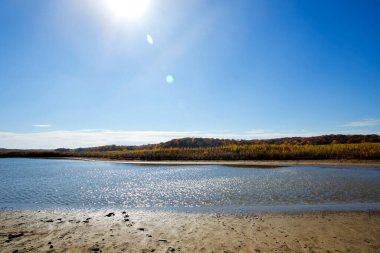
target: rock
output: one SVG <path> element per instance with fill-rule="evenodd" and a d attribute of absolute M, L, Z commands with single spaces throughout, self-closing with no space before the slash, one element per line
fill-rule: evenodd
<path fill-rule="evenodd" d="M 127 219 L 124 219 L 125 222 L 129 222 L 131 220 Z"/>
<path fill-rule="evenodd" d="M 146 230 L 143 228 L 137 228 L 137 230 L 144 231 Z"/>
<path fill-rule="evenodd" d="M 49 246 L 51 243 L 51 241 L 49 241 L 48 244 Z"/>
<path fill-rule="evenodd" d="M 54 221 L 51 219 L 47 220 L 44 222 L 51 223 Z"/>
<path fill-rule="evenodd" d="M 163 242 L 167 243 L 168 241 L 165 239 L 159 239 L 158 242 Z"/>
<path fill-rule="evenodd" d="M 17 249 L 12 252 L 13 253 L 18 253 L 19 251 Z"/>
<path fill-rule="evenodd" d="M 111 212 L 107 214 L 106 217 L 110 217 L 115 216 L 115 213 Z"/>
<path fill-rule="evenodd" d="M 145 235 L 148 237 L 152 237 L 152 235 L 148 234 Z"/>
<path fill-rule="evenodd" d="M 50 249 L 54 248 L 53 247 L 53 245 L 50 245 Z"/>
<path fill-rule="evenodd" d="M 20 232 L 22 233 L 13 234 L 9 234 L 8 236 L 8 240 L 9 240 L 20 237 L 24 235 L 24 233 Z"/>
<path fill-rule="evenodd" d="M 175 250 L 175 248 L 171 247 L 170 246 L 167 250 L 167 252 L 174 252 Z"/>
<path fill-rule="evenodd" d="M 97 246 L 94 246 L 88 249 L 95 252 L 101 251 L 99 250 L 101 249 Z"/>
<path fill-rule="evenodd" d="M 129 215 L 127 214 L 123 217 L 125 218 L 129 218 Z"/>
<path fill-rule="evenodd" d="M 126 211 L 123 211 L 122 214 L 126 214 Z"/>

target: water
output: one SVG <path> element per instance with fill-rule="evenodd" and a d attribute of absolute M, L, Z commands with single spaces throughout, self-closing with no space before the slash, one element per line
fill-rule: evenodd
<path fill-rule="evenodd" d="M 34 209 L 39 208 L 106 209 L 116 208 L 158 210 L 214 211 L 243 210 L 294 210 L 313 209 L 320 210 L 353 209 L 357 210 L 380 209 L 380 168 L 297 166 L 277 168 L 253 168 L 231 167 L 219 165 L 198 165 L 164 166 L 123 164 L 104 162 L 34 159 L 0 159 L 0 208 Z"/>

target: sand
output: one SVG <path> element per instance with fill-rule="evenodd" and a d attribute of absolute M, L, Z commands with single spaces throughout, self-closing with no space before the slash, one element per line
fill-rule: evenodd
<path fill-rule="evenodd" d="M 342 166 L 365 167 L 375 167 L 380 168 L 380 160 L 345 160 L 347 159 L 325 160 L 238 160 L 234 161 L 214 160 L 176 160 L 154 161 L 130 160 L 117 160 L 94 158 L 66 157 L 68 158 L 47 158 L 50 159 L 81 160 L 86 161 L 97 161 L 117 163 L 133 164 L 144 165 L 218 165 L 241 166 L 284 166 L 296 166 L 300 165 L 311 166 Z"/>
<path fill-rule="evenodd" d="M 154 212 L 128 212 L 124 214 L 120 211 L 99 211 L 95 212 L 61 211 L 52 212 L 44 211 L 10 211 L 2 210 L 0 214 L 0 252 L 255 252 L 380 252 L 380 212 L 302 213 L 285 214 L 277 213 L 269 213 L 250 215 L 218 214 L 162 213 Z M 111 212 L 115 213 L 110 215 L 105 216 Z"/>

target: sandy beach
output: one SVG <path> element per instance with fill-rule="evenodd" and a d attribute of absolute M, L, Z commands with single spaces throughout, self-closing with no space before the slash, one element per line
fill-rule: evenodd
<path fill-rule="evenodd" d="M 304 213 L 283 214 L 279 213 L 269 213 L 250 215 L 215 214 L 171 213 L 144 212 L 100 211 L 95 212 L 63 211 L 50 212 L 44 211 L 10 211 L 2 210 L 0 214 L 1 231 L 0 236 L 0 252 L 326 252 L 380 252 L 380 212 Z"/>

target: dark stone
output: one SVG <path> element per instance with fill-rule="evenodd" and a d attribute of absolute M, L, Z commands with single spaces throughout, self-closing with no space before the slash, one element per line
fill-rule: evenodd
<path fill-rule="evenodd" d="M 123 211 L 122 214 L 126 214 L 126 211 Z"/>
<path fill-rule="evenodd" d="M 53 245 L 50 245 L 50 249 L 54 248 L 53 247 Z"/>
<path fill-rule="evenodd" d="M 98 245 L 96 243 L 95 245 L 89 248 L 89 250 L 96 252 L 100 251 L 100 249 Z"/>
<path fill-rule="evenodd" d="M 115 216 L 115 213 L 111 212 L 107 214 L 106 217 L 110 217 Z"/>
<path fill-rule="evenodd" d="M 137 228 L 137 230 L 144 231 L 146 230 L 143 228 Z"/>
<path fill-rule="evenodd" d="M 8 235 L 8 239 L 11 240 L 11 239 L 20 237 L 24 235 L 25 234 L 21 232 L 21 233 L 14 234 L 10 234 Z"/>
<path fill-rule="evenodd" d="M 51 242 L 51 241 L 49 241 L 48 243 L 50 246 Z"/>

